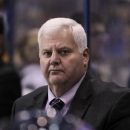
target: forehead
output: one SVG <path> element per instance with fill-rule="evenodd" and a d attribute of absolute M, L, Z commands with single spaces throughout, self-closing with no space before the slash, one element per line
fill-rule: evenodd
<path fill-rule="evenodd" d="M 70 30 L 65 28 L 55 33 L 47 35 L 46 34 L 42 35 L 42 39 L 41 44 L 43 46 L 50 46 L 58 44 L 56 45 L 61 46 L 77 46 L 74 41 L 74 39 Z"/>

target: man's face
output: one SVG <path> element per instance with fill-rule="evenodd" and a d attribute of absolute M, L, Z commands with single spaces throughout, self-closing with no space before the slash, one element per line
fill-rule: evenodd
<path fill-rule="evenodd" d="M 75 85 L 83 75 L 85 73 L 87 64 L 88 64 L 88 51 L 86 48 L 84 52 L 86 54 L 81 54 L 78 49 L 77 44 L 75 44 L 71 33 L 70 30 L 66 29 L 63 29 L 55 35 L 54 36 L 50 36 L 44 35 L 42 38 L 42 40 L 40 48 L 40 64 L 42 71 L 43 74 L 47 81 L 49 85 L 50 86 L 57 85 L 55 86 L 66 84 L 69 86 Z"/>

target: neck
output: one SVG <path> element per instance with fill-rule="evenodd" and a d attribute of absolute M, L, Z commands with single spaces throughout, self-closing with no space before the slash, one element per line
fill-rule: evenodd
<path fill-rule="evenodd" d="M 54 85 L 50 87 L 50 89 L 54 95 L 54 96 L 58 98 L 59 97 L 61 96 L 70 89 L 73 87 L 64 86 L 66 85 L 62 86 L 64 85 L 60 86 L 56 86 Z"/>

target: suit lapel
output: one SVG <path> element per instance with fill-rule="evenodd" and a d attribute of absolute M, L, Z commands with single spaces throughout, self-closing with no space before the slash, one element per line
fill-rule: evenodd
<path fill-rule="evenodd" d="M 29 102 L 27 107 L 26 108 L 27 110 L 34 109 L 43 109 L 45 107 L 47 100 L 48 95 L 47 97 L 48 93 L 48 91 L 47 86 L 44 86 L 44 87 L 41 92 L 32 97 L 32 101 L 31 99 L 30 102 Z"/>
<path fill-rule="evenodd" d="M 81 84 L 74 97 L 70 106 L 69 110 L 68 110 L 67 114 L 71 114 L 75 115 L 80 118 L 82 119 L 83 118 L 85 113 L 86 113 L 89 106 L 91 102 L 92 98 L 92 88 L 93 80 L 89 73 L 90 72 L 87 72 L 85 78 L 84 78 L 82 83 Z"/>

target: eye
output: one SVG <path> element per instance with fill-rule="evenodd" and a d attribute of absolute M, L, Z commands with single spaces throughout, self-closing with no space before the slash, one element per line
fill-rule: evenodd
<path fill-rule="evenodd" d="M 60 50 L 60 54 L 62 55 L 66 55 L 70 53 L 70 51 L 68 50 Z"/>
<path fill-rule="evenodd" d="M 45 51 L 44 53 L 43 51 L 43 55 L 46 57 L 50 57 L 52 53 L 53 52 L 48 51 Z"/>

